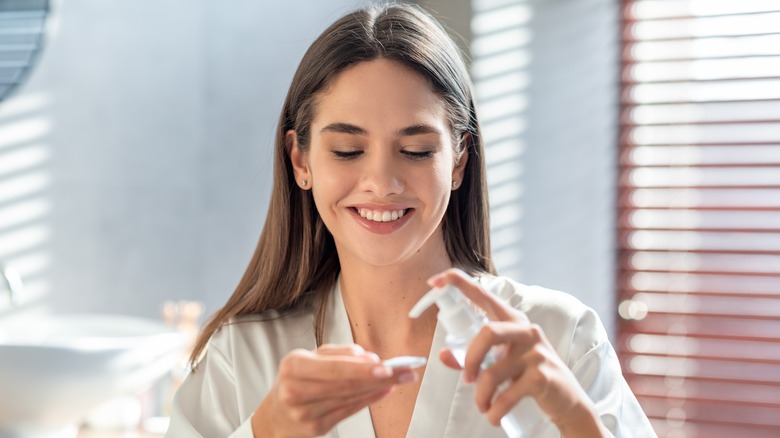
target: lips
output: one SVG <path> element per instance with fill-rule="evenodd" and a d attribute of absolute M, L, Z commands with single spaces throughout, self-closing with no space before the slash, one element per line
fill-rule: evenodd
<path fill-rule="evenodd" d="M 369 205 L 352 206 L 350 209 L 351 213 L 361 227 L 370 232 L 376 234 L 390 234 L 401 228 L 407 223 L 414 212 L 414 208 L 405 208 L 400 204 L 383 206 Z"/>

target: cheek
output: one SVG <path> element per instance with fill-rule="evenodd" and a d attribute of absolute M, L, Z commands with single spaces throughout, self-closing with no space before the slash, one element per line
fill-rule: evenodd
<path fill-rule="evenodd" d="M 436 184 L 444 188 L 448 189 L 451 183 L 452 177 L 452 171 L 453 167 L 452 160 L 448 157 L 447 159 L 443 159 L 438 162 L 434 167 L 433 177 Z"/>
<path fill-rule="evenodd" d="M 318 209 L 322 214 L 322 209 L 328 208 L 328 205 L 334 204 L 348 192 L 349 192 L 352 182 L 349 178 L 350 174 L 342 170 L 329 168 L 326 166 L 321 166 L 313 169 L 313 177 L 312 194 Z"/>

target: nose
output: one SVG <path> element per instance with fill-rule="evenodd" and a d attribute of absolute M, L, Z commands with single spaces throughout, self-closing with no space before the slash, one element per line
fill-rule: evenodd
<path fill-rule="evenodd" d="M 388 153 L 376 153 L 367 160 L 367 166 L 365 167 L 361 176 L 361 190 L 372 194 L 377 197 L 385 197 L 403 192 L 404 188 L 404 180 L 400 164 Z"/>

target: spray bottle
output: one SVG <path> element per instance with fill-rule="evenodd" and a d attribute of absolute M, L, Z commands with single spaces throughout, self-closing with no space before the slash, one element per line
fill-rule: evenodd
<path fill-rule="evenodd" d="M 487 322 L 486 317 L 478 313 L 461 291 L 450 284 L 440 288 L 433 288 L 417 302 L 408 315 L 412 318 L 417 318 L 432 305 L 436 304 L 439 309 L 438 318 L 447 333 L 446 344 L 459 364 L 463 367 L 465 363 L 465 358 L 468 345 L 472 339 Z M 514 412 L 509 412 L 501 420 L 501 427 L 509 438 L 522 438 L 523 430 Z M 482 370 L 488 368 L 501 358 L 503 351 L 500 346 L 494 346 L 485 357 L 481 365 Z M 528 403 L 533 401 L 528 399 Z"/>

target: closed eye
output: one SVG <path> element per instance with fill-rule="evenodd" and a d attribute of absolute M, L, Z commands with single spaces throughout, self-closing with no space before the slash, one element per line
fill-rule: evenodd
<path fill-rule="evenodd" d="M 402 151 L 403 154 L 409 158 L 415 160 L 422 160 L 430 158 L 433 156 L 433 151 Z"/>
<path fill-rule="evenodd" d="M 358 150 L 350 151 L 341 151 L 335 150 L 331 152 L 337 157 L 337 158 L 345 160 L 351 159 L 355 158 L 361 154 L 362 154 L 362 151 Z"/>

